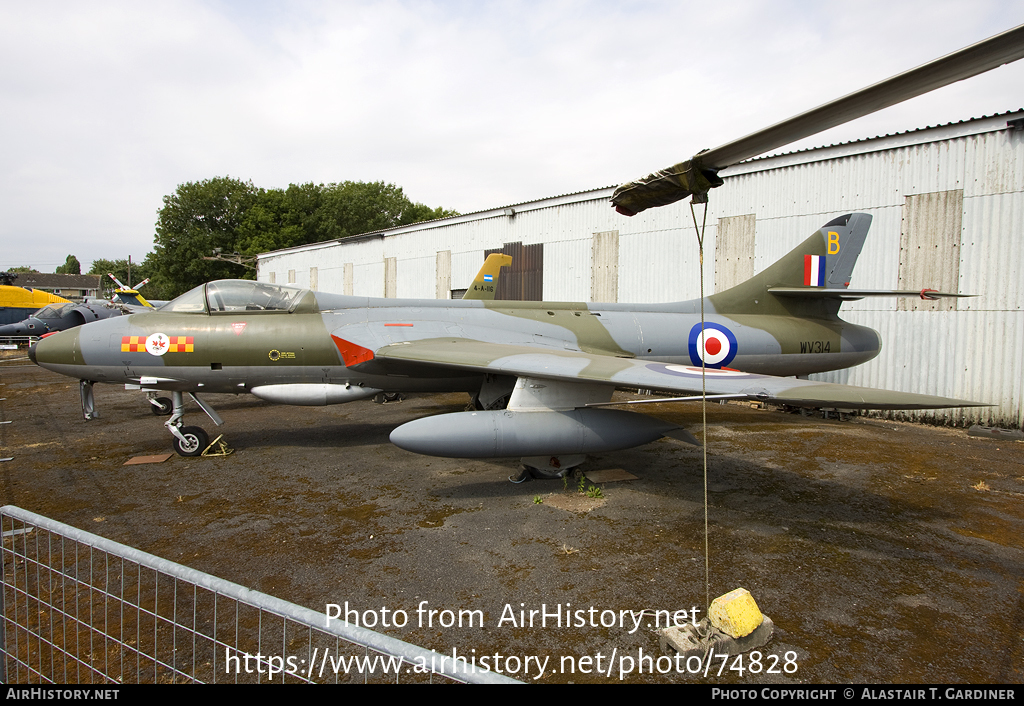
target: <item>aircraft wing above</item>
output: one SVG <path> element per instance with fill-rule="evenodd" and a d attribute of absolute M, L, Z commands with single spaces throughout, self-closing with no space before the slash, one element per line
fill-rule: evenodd
<path fill-rule="evenodd" d="M 710 150 L 704 150 L 685 161 L 618 187 L 611 198 L 612 204 L 620 214 L 631 216 L 648 208 L 667 205 L 693 194 L 703 194 L 724 183 L 718 172 L 730 166 L 941 87 L 979 74 L 1024 57 L 1024 24 L 937 59 Z"/>
<path fill-rule="evenodd" d="M 503 344 L 456 338 L 435 338 L 385 345 L 373 353 L 376 363 L 398 362 L 422 364 L 450 369 L 542 379 L 565 383 L 602 384 L 618 387 L 648 389 L 677 393 L 702 394 L 701 368 L 568 350 Z M 725 369 L 707 368 L 706 373 L 706 391 L 708 395 L 743 395 L 750 399 L 791 405 L 816 407 L 827 406 L 856 409 L 922 409 L 986 405 L 948 398 L 746 373 Z"/>

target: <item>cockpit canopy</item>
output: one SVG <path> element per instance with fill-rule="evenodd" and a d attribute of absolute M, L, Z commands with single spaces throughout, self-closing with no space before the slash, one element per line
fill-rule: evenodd
<path fill-rule="evenodd" d="M 318 311 L 315 298 L 309 290 L 246 280 L 219 280 L 200 285 L 162 306 L 159 310 L 165 312 L 202 314 L 273 312 L 280 313 L 313 312 Z"/>
<path fill-rule="evenodd" d="M 33 317 L 40 319 L 56 319 L 66 315 L 76 306 L 74 303 L 68 303 L 64 304 L 51 304 L 43 307 L 34 313 Z"/>

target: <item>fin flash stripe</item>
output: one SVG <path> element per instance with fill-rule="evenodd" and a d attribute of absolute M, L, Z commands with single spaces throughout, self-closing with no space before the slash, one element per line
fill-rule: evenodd
<path fill-rule="evenodd" d="M 825 285 L 825 273 L 826 265 L 824 256 L 804 255 L 804 285 L 821 287 Z"/>

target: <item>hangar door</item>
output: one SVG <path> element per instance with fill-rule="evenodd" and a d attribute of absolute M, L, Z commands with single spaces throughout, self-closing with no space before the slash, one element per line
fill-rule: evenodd
<path fill-rule="evenodd" d="M 543 243 L 524 246 L 521 242 L 505 243 L 504 248 L 485 250 L 484 258 L 493 253 L 505 254 L 512 257 L 511 267 L 503 268 L 498 279 L 498 285 L 495 295 L 496 300 L 543 301 Z"/>

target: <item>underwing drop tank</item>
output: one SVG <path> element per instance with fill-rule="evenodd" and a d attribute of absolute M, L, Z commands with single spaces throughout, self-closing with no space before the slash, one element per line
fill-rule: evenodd
<path fill-rule="evenodd" d="M 671 436 L 695 443 L 695 439 L 676 425 L 644 415 L 619 410 L 599 409 L 577 409 L 565 411 L 536 411 L 520 412 L 505 410 L 451 413 L 411 421 L 396 428 L 389 437 L 392 443 L 405 450 L 425 455 L 460 458 L 481 458 L 583 454 L 619 450 L 645 444 L 665 436 Z"/>
<path fill-rule="evenodd" d="M 294 384 L 278 384 L 253 387 L 250 391 L 258 398 L 277 404 L 304 406 L 321 406 L 345 403 L 372 397 L 382 391 L 378 389 L 351 385 L 333 384 L 292 383 Z"/>

